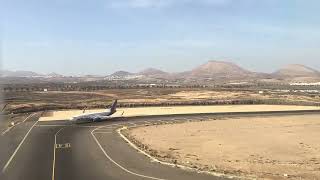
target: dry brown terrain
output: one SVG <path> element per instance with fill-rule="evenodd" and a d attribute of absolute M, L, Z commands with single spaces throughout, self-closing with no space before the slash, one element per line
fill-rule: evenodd
<path fill-rule="evenodd" d="M 33 111 L 53 110 L 60 109 L 83 109 L 84 107 L 93 108 L 101 108 L 111 103 L 113 99 L 119 99 L 119 105 L 127 105 L 127 107 L 131 107 L 131 105 L 137 105 L 149 104 L 164 105 L 167 103 L 175 103 L 206 102 L 220 102 L 220 104 L 229 104 L 226 102 L 235 101 L 241 102 L 243 100 L 264 100 L 267 104 L 276 101 L 283 101 L 284 103 L 297 102 L 294 104 L 301 104 L 298 102 L 316 103 L 320 102 L 320 95 L 309 94 L 305 93 L 287 93 L 266 91 L 261 95 L 258 90 L 254 91 L 245 91 L 237 90 L 239 91 L 192 89 L 166 89 L 156 88 L 154 89 L 114 89 L 88 92 L 72 91 L 68 92 L 62 91 L 36 92 L 12 92 L 4 93 L 4 96 L 8 105 L 4 111 L 9 113 L 16 112 L 14 113 Z"/>
<path fill-rule="evenodd" d="M 130 136 L 137 140 L 148 147 L 150 153 L 165 161 L 175 162 L 185 165 L 211 171 L 222 172 L 246 176 L 252 175 L 262 179 L 320 179 L 320 115 L 300 115 L 298 116 L 260 117 L 247 117 L 233 119 L 197 122 L 169 125 L 160 125 L 136 128 L 130 131 Z"/>

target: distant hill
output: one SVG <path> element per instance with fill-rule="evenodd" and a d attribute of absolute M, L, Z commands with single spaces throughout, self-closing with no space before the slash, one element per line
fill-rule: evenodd
<path fill-rule="evenodd" d="M 316 70 L 306 66 L 298 64 L 290 64 L 283 67 L 274 73 L 272 74 L 276 77 L 282 78 L 299 77 L 320 77 L 320 72 Z"/>
<path fill-rule="evenodd" d="M 59 74 L 52 72 L 54 73 L 50 73 L 45 76 L 55 78 L 65 77 L 63 75 Z"/>
<path fill-rule="evenodd" d="M 10 71 L 4 70 L 0 71 L 1 77 L 4 79 L 20 79 L 24 82 L 39 80 L 39 82 L 72 82 L 87 81 L 110 80 L 136 80 L 140 82 L 181 82 L 185 83 L 192 82 L 203 82 L 201 80 L 219 82 L 250 82 L 254 81 L 267 82 L 320 82 L 320 72 L 316 70 L 306 66 L 298 64 L 290 64 L 273 73 L 265 73 L 253 72 L 241 67 L 234 63 L 225 61 L 208 61 L 208 62 L 185 72 L 170 73 L 154 68 L 147 68 L 137 73 L 133 73 L 125 71 L 118 71 L 108 76 L 95 76 L 91 75 L 85 76 L 66 76 L 55 73 L 51 73 L 46 75 L 40 74 L 30 71 Z"/>
<path fill-rule="evenodd" d="M 123 77 L 127 76 L 134 75 L 134 73 L 126 72 L 128 71 L 118 71 L 114 73 L 109 76 Z"/>
<path fill-rule="evenodd" d="M 0 73 L 2 77 L 39 77 L 44 75 L 40 74 L 30 71 L 13 71 L 3 70 L 1 71 L 0 72 L 2 73 Z"/>
<path fill-rule="evenodd" d="M 166 75 L 170 74 L 168 73 L 158 69 L 152 68 L 148 68 L 146 69 L 145 69 L 141 71 L 138 73 L 139 75 L 150 76 Z"/>
<path fill-rule="evenodd" d="M 210 61 L 206 63 L 195 68 L 187 73 L 184 74 L 186 74 L 190 77 L 195 78 L 236 78 L 252 76 L 256 73 L 254 73 L 249 71 L 235 64 L 230 62 L 220 61 Z"/>

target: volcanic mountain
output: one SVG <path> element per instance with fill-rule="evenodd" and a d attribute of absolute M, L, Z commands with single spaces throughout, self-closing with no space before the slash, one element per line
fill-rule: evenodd
<path fill-rule="evenodd" d="M 13 71 L 5 70 L 1 70 L 0 73 L 2 77 L 38 77 L 43 76 L 43 75 L 30 71 Z"/>
<path fill-rule="evenodd" d="M 53 73 L 50 73 L 46 75 L 47 77 L 58 78 L 65 77 L 62 75 L 57 73 L 51 72 Z"/>
<path fill-rule="evenodd" d="M 123 77 L 129 76 L 134 74 L 126 71 L 118 71 L 114 73 L 109 76 Z"/>
<path fill-rule="evenodd" d="M 192 78 L 225 78 L 229 79 L 230 78 L 234 78 L 236 79 L 246 77 L 250 77 L 255 75 L 255 73 L 254 73 L 242 68 L 234 63 L 221 61 L 210 61 L 206 63 L 197 67 L 188 73 L 188 76 Z"/>
<path fill-rule="evenodd" d="M 273 74 L 274 76 L 282 78 L 297 77 L 320 77 L 320 72 L 316 70 L 306 66 L 298 64 L 290 64 L 282 68 L 274 73 Z"/>
<path fill-rule="evenodd" d="M 158 69 L 152 68 L 148 68 L 144 70 L 139 72 L 138 74 L 140 75 L 149 76 L 153 76 L 164 75 L 168 75 L 168 73 L 160 70 Z"/>

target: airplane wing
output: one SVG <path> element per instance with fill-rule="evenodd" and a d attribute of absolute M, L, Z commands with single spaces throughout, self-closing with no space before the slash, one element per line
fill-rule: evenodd
<path fill-rule="evenodd" d="M 96 121 L 100 121 L 108 119 L 112 114 L 116 113 L 117 100 L 115 100 L 112 104 L 110 108 L 111 109 L 107 109 L 103 112 L 100 112 L 88 114 L 84 114 L 76 116 L 74 116 L 71 120 L 75 122 L 80 121 L 78 122 L 85 121 L 91 121 L 95 122 Z"/>

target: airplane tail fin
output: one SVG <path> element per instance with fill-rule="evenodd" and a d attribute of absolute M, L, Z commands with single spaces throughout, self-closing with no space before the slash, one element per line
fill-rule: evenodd
<path fill-rule="evenodd" d="M 113 113 L 117 112 L 116 111 L 117 103 L 117 99 L 115 100 L 114 101 L 111 106 L 110 111 Z"/>

